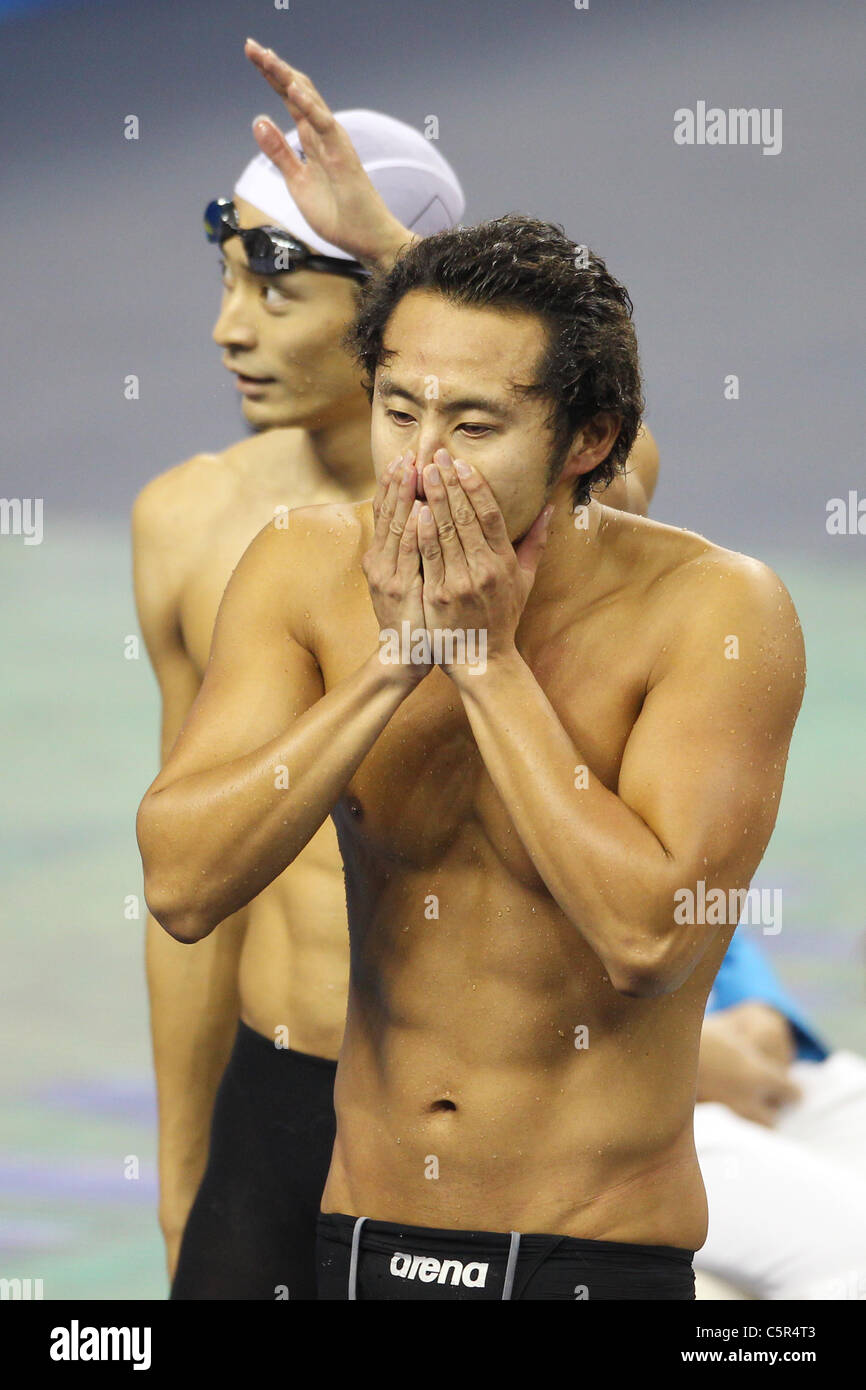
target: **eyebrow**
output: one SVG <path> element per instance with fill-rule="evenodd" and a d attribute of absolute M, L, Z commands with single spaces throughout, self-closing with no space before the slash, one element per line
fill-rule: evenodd
<path fill-rule="evenodd" d="M 502 420 L 510 419 L 514 416 L 512 410 L 498 402 L 482 396 L 465 396 L 451 400 L 447 403 L 439 403 L 446 414 L 452 414 L 465 410 L 476 409 L 490 414 Z M 384 375 L 381 379 L 376 391 L 379 396 L 395 396 L 409 401 L 420 408 L 424 403 L 407 389 L 396 384 L 390 376 Z"/>

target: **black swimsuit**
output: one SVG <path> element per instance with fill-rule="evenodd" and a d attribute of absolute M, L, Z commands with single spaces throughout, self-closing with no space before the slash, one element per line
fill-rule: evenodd
<path fill-rule="evenodd" d="M 694 1300 L 693 1251 L 671 1246 L 653 1246 L 539 1234 L 499 1233 L 421 1228 L 330 1213 L 319 1215 L 318 1234 L 319 1299 L 327 1300 L 557 1300 L 561 1301 L 624 1300 Z"/>
<path fill-rule="evenodd" d="M 171 1295 L 172 1300 L 249 1300 L 314 1299 L 316 1295 L 315 1248 L 317 1219 L 331 1158 L 336 1126 L 332 1099 L 337 1062 L 274 1046 L 274 1041 L 241 1023 L 215 1100 L 208 1164 L 185 1229 Z"/>

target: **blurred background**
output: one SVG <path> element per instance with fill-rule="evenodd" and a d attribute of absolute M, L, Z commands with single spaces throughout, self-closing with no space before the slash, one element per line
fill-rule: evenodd
<path fill-rule="evenodd" d="M 133 815 L 156 769 L 158 701 L 146 656 L 127 658 L 127 639 L 138 632 L 131 592 L 128 515 L 135 493 L 151 477 L 194 453 L 226 447 L 246 430 L 210 334 L 219 296 L 217 256 L 200 231 L 205 202 L 229 191 L 255 148 L 249 124 L 258 111 L 286 114 L 241 54 L 248 33 L 310 73 L 332 106 L 380 108 L 421 128 L 430 114 L 467 191 L 467 223 L 515 209 L 546 217 L 598 251 L 632 294 L 646 380 L 649 421 L 663 462 L 653 515 L 769 562 L 790 588 L 805 629 L 810 675 L 776 832 L 755 883 L 784 889 L 784 929 L 759 940 L 831 1044 L 866 1053 L 864 915 L 859 877 L 866 807 L 863 713 L 866 690 L 866 536 L 828 534 L 827 503 L 866 486 L 862 440 L 862 238 L 862 8 L 852 2 L 821 6 L 794 0 L 594 0 L 582 11 L 569 0 L 324 0 L 122 0 L 0 3 L 2 317 L 6 367 L 0 387 L 0 497 L 45 499 L 42 544 L 0 534 L 0 838 L 4 965 L 0 1075 L 0 1275 L 43 1279 L 45 1298 L 164 1298 L 167 1286 L 156 1215 L 155 1120 L 143 963 L 143 903 Z M 755 146 L 683 147 L 673 143 L 674 110 L 697 105 L 783 109 L 783 151 L 771 157 Z M 139 400 L 124 399 L 126 375 L 139 376 Z M 126 116 L 138 116 L 140 139 L 124 139 Z M 739 400 L 724 398 L 728 375 L 739 377 Z"/>

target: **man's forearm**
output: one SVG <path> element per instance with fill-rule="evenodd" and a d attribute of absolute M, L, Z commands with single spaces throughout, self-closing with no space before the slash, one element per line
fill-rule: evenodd
<path fill-rule="evenodd" d="M 201 939 L 219 922 L 249 903 L 293 861 L 327 817 L 361 762 L 411 688 L 395 668 L 381 664 L 377 651 L 351 676 L 332 689 L 294 722 L 289 730 L 254 751 L 219 766 L 171 780 L 171 759 L 161 778 L 164 786 L 150 788 L 139 811 L 138 832 L 145 872 L 145 892 L 150 909 L 170 934 L 185 942 Z"/>
<path fill-rule="evenodd" d="M 526 849 L 555 901 L 579 930 L 605 966 L 616 989 L 637 994 L 662 992 L 656 968 L 673 924 L 674 903 L 670 861 L 663 845 L 639 816 L 591 772 L 526 663 L 517 653 L 489 666 L 484 674 L 462 677 L 460 691 L 479 751 Z M 681 973 L 684 979 L 705 944 L 698 932 L 690 942 L 687 928 L 679 928 L 682 948 Z"/>
<path fill-rule="evenodd" d="M 399 254 L 420 239 L 395 220 L 382 234 L 375 253 L 363 258 L 363 263 L 372 270 L 385 274 L 392 268 Z"/>

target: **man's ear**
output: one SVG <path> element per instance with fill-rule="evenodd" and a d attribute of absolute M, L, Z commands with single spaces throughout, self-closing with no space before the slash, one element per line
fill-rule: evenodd
<path fill-rule="evenodd" d="M 607 457 L 615 442 L 620 430 L 622 421 L 620 416 L 611 412 L 600 412 L 577 430 L 572 441 L 560 479 L 566 479 L 576 477 L 592 471 Z"/>

